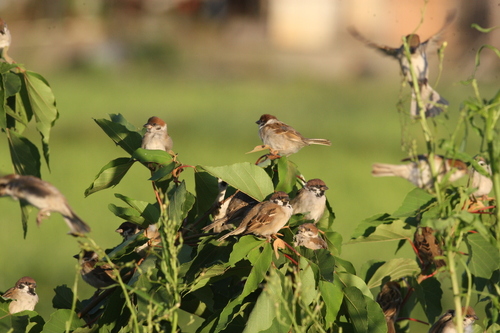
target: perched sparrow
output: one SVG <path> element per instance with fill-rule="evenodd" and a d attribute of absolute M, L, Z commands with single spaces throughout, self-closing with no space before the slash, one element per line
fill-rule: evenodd
<path fill-rule="evenodd" d="M 474 188 L 478 189 L 471 195 L 475 198 L 481 198 L 486 199 L 489 193 L 491 192 L 493 185 L 492 179 L 488 177 L 481 174 L 472 167 L 469 172 L 469 176 L 468 187 Z M 483 157 L 476 157 L 478 164 L 482 167 L 491 175 L 492 175 L 491 167 L 490 166 Z"/>
<path fill-rule="evenodd" d="M 70 229 L 71 234 L 76 235 L 90 232 L 90 227 L 74 213 L 63 194 L 53 185 L 34 176 L 23 176 L 15 174 L 11 174 L 0 178 L 0 196 L 10 196 L 17 200 L 23 200 L 40 210 L 37 216 L 37 223 L 40 224 L 43 219 L 50 215 L 51 212 L 57 212 L 61 214 Z"/>
<path fill-rule="evenodd" d="M 145 236 L 150 240 L 135 249 L 135 253 L 136 252 L 143 256 L 147 254 L 148 247 L 152 247 L 156 246 L 161 243 L 161 237 L 158 230 L 156 225 L 154 224 L 149 225 L 145 230 L 138 225 L 134 223 L 130 222 L 123 222 L 115 231 L 123 237 L 124 241 L 128 240 L 139 232 L 143 231 Z"/>
<path fill-rule="evenodd" d="M 303 188 L 299 190 L 297 195 L 290 203 L 293 208 L 293 214 L 305 214 L 304 217 L 308 220 L 312 220 L 316 223 L 322 216 L 326 207 L 326 200 L 325 191 L 329 189 L 321 179 L 312 179 L 307 182 Z"/>
<path fill-rule="evenodd" d="M 443 314 L 433 326 L 429 329 L 428 333 L 456 333 L 457 331 L 455 324 L 453 321 L 455 314 L 455 310 L 449 310 Z M 462 313 L 464 316 L 463 323 L 464 333 L 472 333 L 474 329 L 473 328 L 474 321 L 479 319 L 478 318 L 473 308 L 469 306 L 467 308 L 463 307 L 462 309 Z"/>
<path fill-rule="evenodd" d="M 325 139 L 309 139 L 304 137 L 292 127 L 280 121 L 274 116 L 264 113 L 256 123 L 259 125 L 259 135 L 264 144 L 270 148 L 272 154 L 283 156 L 287 156 L 297 152 L 302 148 L 309 145 L 314 144 L 330 146 L 331 142 Z"/>
<path fill-rule="evenodd" d="M 258 202 L 244 193 L 238 190 L 234 195 L 228 202 L 227 207 L 224 215 L 219 214 L 216 219 L 214 215 L 214 222 L 207 226 L 202 229 L 204 231 L 214 229 L 214 232 L 220 232 L 229 228 L 235 223 L 240 220 L 249 212 L 251 208 L 255 206 Z"/>
<path fill-rule="evenodd" d="M 269 200 L 260 203 L 256 205 L 247 213 L 238 227 L 232 231 L 217 240 L 222 241 L 231 236 L 240 234 L 244 235 L 252 233 L 257 236 L 261 236 L 266 237 L 270 242 L 271 235 L 275 234 L 285 226 L 292 214 L 292 208 L 290 204 L 288 195 L 284 192 L 279 191 L 274 193 Z"/>
<path fill-rule="evenodd" d="M 301 246 L 314 250 L 321 249 L 327 249 L 327 243 L 320 237 L 319 233 L 319 229 L 312 223 L 305 223 L 298 227 L 297 233 L 294 237 L 294 244 L 296 247 Z"/>
<path fill-rule="evenodd" d="M 83 251 L 80 258 L 80 253 L 73 257 L 79 260 L 80 268 L 80 272 L 82 277 L 84 281 L 93 287 L 99 289 L 107 287 L 116 283 L 114 279 L 114 272 L 112 268 L 109 264 L 105 263 L 97 265 L 100 261 L 97 254 L 93 251 Z"/>
<path fill-rule="evenodd" d="M 148 122 L 143 126 L 146 128 L 146 132 L 143 137 L 142 142 L 141 148 L 151 150 L 163 150 L 168 152 L 172 150 L 173 146 L 173 142 L 171 138 L 167 132 L 167 124 L 163 120 L 155 116 L 148 119 Z"/>
<path fill-rule="evenodd" d="M 4 59 L 9 63 L 13 63 L 13 59 L 9 57 L 7 53 L 9 47 L 11 43 L 11 35 L 7 25 L 4 20 L 0 18 L 0 54 L 3 59 Z"/>
<path fill-rule="evenodd" d="M 410 65 L 415 74 L 422 100 L 425 105 L 425 117 L 434 117 L 442 112 L 442 105 L 448 105 L 448 102 L 443 98 L 429 85 L 428 80 L 429 71 L 426 53 L 426 49 L 429 43 L 437 43 L 441 34 L 448 25 L 454 20 L 456 12 L 451 10 L 447 16 L 444 24 L 440 31 L 425 41 L 421 43 L 420 38 L 417 34 L 409 34 L 404 38 L 409 47 L 411 63 L 409 63 L 406 54 L 404 44 L 397 48 L 394 48 L 374 43 L 364 37 L 354 28 L 349 28 L 349 32 L 356 38 L 370 47 L 378 50 L 387 55 L 394 57 L 399 61 L 402 73 L 411 86 L 414 87 L 413 78 L 410 69 Z M 411 116 L 420 116 L 420 111 L 414 89 L 412 89 Z"/>
<path fill-rule="evenodd" d="M 389 281 L 383 285 L 381 292 L 377 295 L 377 301 L 383 310 L 386 321 L 388 328 L 388 333 L 395 333 L 395 320 L 397 319 L 399 311 L 401 307 L 403 300 L 401 293 L 401 288 L 398 282 L 393 281 Z"/>
<path fill-rule="evenodd" d="M 418 160 L 414 161 L 409 158 L 404 159 L 401 161 L 411 161 L 411 163 L 401 165 L 383 164 L 377 163 L 372 165 L 372 175 L 376 177 L 391 176 L 398 176 L 406 179 L 418 187 L 425 189 L 430 189 L 433 187 L 434 183 L 431 172 L 430 164 L 426 155 L 418 155 Z M 467 166 L 463 161 L 456 159 L 447 159 L 440 155 L 434 155 L 434 168 L 438 171 L 436 172 L 438 182 L 440 182 L 448 172 L 453 171 L 451 175 L 449 176 L 448 181 L 452 182 L 457 180 L 467 173 Z"/>
<path fill-rule="evenodd" d="M 443 251 L 440 244 L 434 235 L 434 230 L 429 227 L 418 227 L 414 235 L 414 244 L 417 254 L 421 261 L 422 266 L 422 270 L 424 270 L 428 267 L 434 262 L 436 269 L 438 269 L 446 265 L 445 261 L 441 259 L 434 259 L 438 256 L 443 256 Z"/>
<path fill-rule="evenodd" d="M 35 291 L 36 283 L 34 279 L 30 277 L 26 276 L 20 279 L 16 282 L 15 286 L 7 290 L 1 297 L 12 299 L 14 300 L 9 304 L 9 313 L 14 314 L 26 310 L 33 311 L 39 299 Z"/>

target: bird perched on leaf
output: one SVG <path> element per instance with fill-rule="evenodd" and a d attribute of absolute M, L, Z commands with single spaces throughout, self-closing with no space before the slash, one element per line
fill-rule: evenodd
<path fill-rule="evenodd" d="M 387 333 L 395 333 L 395 320 L 397 319 L 403 300 L 401 293 L 401 288 L 398 282 L 393 281 L 389 281 L 383 285 L 382 289 L 378 295 L 376 300 L 381 307 L 385 317 L 388 329 Z"/>
<path fill-rule="evenodd" d="M 63 194 L 53 185 L 34 176 L 24 176 L 15 174 L 11 174 L 0 178 L 0 196 L 9 196 L 17 200 L 22 200 L 35 207 L 40 210 L 37 216 L 37 224 L 40 224 L 43 219 L 50 215 L 51 212 L 57 212 L 61 214 L 70 229 L 70 234 L 77 235 L 90 232 L 90 227 L 74 213 Z"/>
<path fill-rule="evenodd" d="M 94 288 L 100 289 L 105 288 L 114 284 L 118 282 L 115 281 L 115 274 L 113 269 L 110 264 L 100 262 L 98 255 L 93 251 L 84 251 L 80 254 L 73 256 L 79 261 L 80 267 L 80 273 L 84 281 Z"/>
<path fill-rule="evenodd" d="M 296 247 L 301 246 L 314 250 L 323 249 L 327 249 L 328 247 L 326 241 L 319 235 L 320 231 L 314 223 L 306 223 L 299 226 L 296 234 L 294 237 L 294 244 Z"/>
<path fill-rule="evenodd" d="M 493 183 L 491 178 L 480 173 L 475 169 L 472 166 L 469 173 L 468 187 L 478 189 L 471 195 L 476 199 L 481 198 L 482 200 L 486 200 L 493 187 Z M 476 156 L 477 163 L 491 176 L 492 174 L 491 166 L 487 162 L 485 158 L 480 156 Z"/>
<path fill-rule="evenodd" d="M 324 139 L 309 139 L 304 137 L 292 127 L 278 120 L 275 116 L 264 113 L 256 123 L 259 125 L 259 135 L 264 145 L 256 146 L 251 152 L 259 151 L 270 148 L 271 154 L 278 156 L 288 156 L 297 152 L 304 147 L 313 144 L 329 146 L 331 145 L 331 141 Z"/>
<path fill-rule="evenodd" d="M 299 190 L 295 198 L 292 199 L 291 204 L 293 208 L 293 214 L 304 214 L 304 218 L 308 220 L 313 220 L 315 224 L 322 217 L 326 207 L 326 199 L 325 192 L 328 188 L 322 179 L 312 179 L 307 181 L 303 188 Z"/>
<path fill-rule="evenodd" d="M 147 122 L 143 127 L 146 128 L 146 132 L 143 137 L 142 142 L 141 148 L 151 150 L 163 150 L 167 152 L 171 151 L 173 147 L 173 143 L 172 138 L 168 135 L 167 128 L 167 124 L 161 119 L 155 116 L 149 118 Z"/>
<path fill-rule="evenodd" d="M 457 311 L 450 309 L 442 315 L 434 325 L 429 329 L 428 333 L 457 333 L 458 331 L 454 322 L 455 312 Z M 474 330 L 474 323 L 478 318 L 473 308 L 469 306 L 462 308 L 463 320 L 463 333 L 472 333 Z"/>
<path fill-rule="evenodd" d="M 449 104 L 446 100 L 439 95 L 428 83 L 429 69 L 426 52 L 427 46 L 431 43 L 438 43 L 442 33 L 454 19 L 457 12 L 453 10 L 448 13 L 443 26 L 438 32 L 428 39 L 422 42 L 419 35 L 415 34 L 410 34 L 403 38 L 405 43 L 397 48 L 377 44 L 363 37 L 355 28 L 351 27 L 348 29 L 352 36 L 364 43 L 370 47 L 380 51 L 384 54 L 397 59 L 400 65 L 402 73 L 412 88 L 411 115 L 415 117 L 420 116 L 421 111 L 417 101 L 413 73 L 417 82 L 421 98 L 424 104 L 425 114 L 426 117 L 433 117 L 439 114 L 443 111 L 443 106 Z M 405 48 L 406 43 L 409 51 L 408 57 Z"/>
<path fill-rule="evenodd" d="M 292 214 L 292 208 L 289 202 L 289 196 L 284 192 L 279 191 L 274 193 L 269 200 L 261 202 L 253 207 L 245 216 L 237 228 L 221 237 L 217 240 L 222 241 L 230 236 L 252 234 L 264 237 L 269 241 L 270 241 L 272 235 L 278 234 L 276 233 L 285 226 Z"/>
<path fill-rule="evenodd" d="M 33 311 L 35 307 L 38 302 L 39 298 L 35 291 L 36 286 L 36 282 L 32 277 L 26 276 L 21 278 L 16 282 L 15 286 L 7 290 L 2 296 L 3 298 L 12 299 L 9 305 L 9 313 L 14 314 L 26 310 Z"/>
<path fill-rule="evenodd" d="M 436 259 L 436 257 L 443 256 L 443 251 L 441 246 L 441 242 L 439 242 L 434 234 L 434 230 L 429 227 L 418 227 L 415 233 L 413 242 L 419 258 L 421 262 L 422 270 L 427 269 L 433 262 L 437 270 L 438 269 L 446 265 L 446 262 L 442 259 Z"/>
<path fill-rule="evenodd" d="M 434 180 L 431 171 L 430 161 L 428 159 L 427 155 L 418 155 L 416 160 L 409 158 L 403 159 L 403 162 L 410 161 L 410 163 L 399 165 L 375 163 L 372 167 L 372 175 L 376 177 L 393 176 L 401 177 L 409 181 L 419 188 L 428 189 L 432 189 L 434 185 Z M 467 166 L 462 160 L 445 158 L 440 155 L 434 155 L 434 169 L 438 183 L 442 181 L 444 177 L 450 173 L 448 180 L 450 182 L 456 181 L 462 177 L 467 173 Z"/>

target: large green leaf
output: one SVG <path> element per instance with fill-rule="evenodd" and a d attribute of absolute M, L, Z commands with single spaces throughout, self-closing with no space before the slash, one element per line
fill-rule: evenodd
<path fill-rule="evenodd" d="M 387 224 L 381 224 L 374 228 L 367 231 L 366 236 L 361 236 L 355 239 L 350 240 L 349 244 L 355 243 L 372 242 L 382 242 L 398 240 L 405 239 L 412 239 L 416 228 L 407 224 L 400 220 L 396 220 L 391 223 Z"/>
<path fill-rule="evenodd" d="M 414 259 L 404 258 L 397 258 L 388 261 L 378 268 L 371 278 L 367 284 L 368 288 L 372 289 L 381 285 L 385 277 L 389 277 L 390 280 L 396 280 L 403 277 L 408 276 L 412 276 L 421 271 L 418 265 Z"/>
<path fill-rule="evenodd" d="M 441 300 L 443 293 L 441 287 L 441 283 L 434 277 L 426 279 L 420 283 L 416 283 L 414 279 L 414 283 L 411 284 L 415 289 L 416 296 L 426 314 L 427 318 L 430 322 L 434 322 L 436 317 L 441 315 L 442 309 L 441 304 Z"/>
<path fill-rule="evenodd" d="M 168 152 L 161 150 L 153 150 L 138 148 L 132 153 L 132 157 L 138 160 L 143 163 L 157 163 L 162 165 L 166 165 L 175 164 L 172 157 Z"/>
<path fill-rule="evenodd" d="M 362 292 L 357 288 L 353 286 L 348 286 L 350 287 L 344 288 L 344 300 L 350 317 L 356 333 L 361 333 L 368 332 L 368 316 L 367 305 L 366 300 Z"/>
<path fill-rule="evenodd" d="M 263 201 L 268 195 L 274 191 L 273 185 L 271 180 L 265 171 L 261 168 L 253 164 L 247 163 L 238 163 L 230 165 L 218 167 L 204 166 L 198 166 L 198 168 L 202 168 L 214 176 L 221 179 L 233 187 L 245 193 L 251 197 L 259 201 Z"/>
<path fill-rule="evenodd" d="M 85 325 L 85 322 L 81 319 L 78 318 L 77 314 L 67 309 L 58 309 L 50 315 L 49 320 L 45 323 L 42 333 L 60 333 L 66 331 L 66 326 L 69 321 L 70 324 L 68 329 L 72 330 Z"/>
<path fill-rule="evenodd" d="M 23 76 L 30 105 L 36 120 L 36 127 L 42 137 L 42 143 L 44 155 L 47 165 L 49 165 L 49 145 L 50 131 L 59 116 L 56 106 L 56 102 L 51 88 L 46 80 L 39 74 L 30 71 L 26 71 Z"/>
<path fill-rule="evenodd" d="M 419 188 L 415 188 L 410 192 L 406 196 L 402 204 L 392 215 L 392 217 L 398 218 L 414 216 L 423 209 L 425 209 L 435 198 L 424 190 Z"/>
<path fill-rule="evenodd" d="M 40 169 L 41 165 L 39 152 L 36 146 L 23 136 L 13 131 L 6 129 L 6 130 L 12 162 L 16 173 L 22 175 L 32 175 L 41 178 Z"/>
<path fill-rule="evenodd" d="M 138 132 L 130 130 L 124 125 L 119 121 L 118 123 L 104 119 L 93 119 L 113 141 L 131 155 L 133 154 L 135 150 L 141 147 L 142 141 L 142 136 Z"/>
<path fill-rule="evenodd" d="M 104 189 L 116 186 L 122 179 L 128 171 L 133 164 L 134 160 L 130 158 L 118 158 L 111 161 L 102 168 L 99 172 L 95 179 L 92 183 L 85 191 L 85 196 L 89 196 L 89 195 Z"/>
<path fill-rule="evenodd" d="M 278 158 L 277 168 L 278 166 L 278 183 L 275 189 L 277 191 L 283 191 L 287 193 L 292 192 L 297 180 L 297 176 L 301 175 L 298 170 L 296 165 L 285 157 Z"/>
<path fill-rule="evenodd" d="M 368 314 L 367 316 L 368 322 L 368 332 L 373 333 L 387 333 L 387 325 L 385 317 L 383 312 L 379 304 L 375 300 L 365 297 L 366 306 Z"/>
<path fill-rule="evenodd" d="M 351 239 L 356 239 L 362 237 L 367 237 L 375 231 L 376 227 L 384 223 L 389 223 L 395 220 L 391 215 L 387 213 L 378 214 L 364 220 L 359 223 L 356 228 L 351 237 Z"/>
<path fill-rule="evenodd" d="M 335 281 L 338 281 L 344 290 L 345 289 L 350 287 L 354 287 L 359 290 L 366 296 L 369 298 L 373 298 L 373 296 L 366 284 L 361 278 L 355 275 L 345 272 L 335 272 Z"/>
<path fill-rule="evenodd" d="M 480 234 L 469 234 L 466 239 L 468 245 L 471 251 L 468 265 L 473 275 L 487 279 L 490 279 L 494 271 L 500 268 L 500 254 L 498 248 L 494 246 Z"/>
<path fill-rule="evenodd" d="M 343 299 L 342 286 L 338 281 L 331 282 L 325 281 L 319 281 L 319 288 L 321 296 L 325 305 L 326 312 L 325 316 L 325 320 L 329 326 L 335 321 L 338 313 L 342 304 Z"/>

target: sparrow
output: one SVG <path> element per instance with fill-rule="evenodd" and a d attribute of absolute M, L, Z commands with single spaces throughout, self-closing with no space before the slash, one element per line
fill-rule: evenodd
<path fill-rule="evenodd" d="M 274 116 L 264 113 L 256 123 L 259 125 L 259 135 L 264 145 L 257 149 L 258 145 L 253 151 L 261 150 L 266 148 L 270 148 L 272 155 L 288 156 L 297 152 L 302 148 L 309 145 L 314 144 L 330 146 L 331 142 L 325 139 L 312 139 L 304 138 L 300 133 L 290 126 L 280 121 Z"/>
<path fill-rule="evenodd" d="M 142 143 L 141 148 L 151 150 L 163 150 L 168 152 L 172 150 L 173 146 L 172 138 L 168 135 L 167 128 L 167 124 L 161 119 L 154 116 L 149 118 L 147 123 L 142 127 L 146 128 L 146 132 L 142 139 Z"/>
<path fill-rule="evenodd" d="M 293 198 L 290 204 L 293 208 L 293 214 L 304 214 L 305 219 L 312 220 L 316 223 L 322 216 L 326 207 L 326 199 L 325 192 L 328 188 L 322 179 L 312 179 L 307 181 L 304 187 L 299 190 L 295 198 Z"/>
<path fill-rule="evenodd" d="M 11 35 L 6 23 L 5 22 L 1 17 L 0 19 L 0 54 L 3 59 L 7 62 L 10 63 L 14 63 L 13 59 L 8 56 L 7 52 L 9 47 L 10 47 L 11 41 Z"/>
<path fill-rule="evenodd" d="M 14 174 L 0 177 L 0 196 L 10 196 L 16 200 L 22 200 L 39 209 L 37 217 L 37 223 L 39 226 L 43 219 L 50 215 L 51 212 L 57 212 L 61 214 L 70 229 L 70 234 L 77 235 L 90 232 L 90 227 L 80 218 L 76 215 L 61 192 L 53 185 L 34 176 L 25 176 Z"/>
<path fill-rule="evenodd" d="M 202 229 L 204 231 L 214 229 L 214 232 L 220 232 L 228 229 L 237 222 L 241 220 L 258 202 L 254 199 L 244 193 L 240 191 L 237 191 L 228 202 L 227 207 L 225 210 L 224 215 L 220 214 L 214 217 L 214 222 L 207 226 Z"/>
<path fill-rule="evenodd" d="M 453 321 L 455 314 L 455 310 L 451 309 L 443 314 L 433 326 L 429 329 L 428 333 L 456 333 L 457 331 L 455 324 Z M 473 308 L 469 306 L 462 308 L 462 313 L 464 316 L 463 323 L 464 333 L 471 333 L 474 331 L 473 326 L 474 322 L 479 319 L 478 318 Z"/>
<path fill-rule="evenodd" d="M 36 283 L 34 279 L 28 276 L 26 276 L 21 278 L 16 282 L 15 286 L 7 290 L 2 296 L 2 297 L 14 300 L 9 304 L 9 313 L 14 314 L 26 310 L 33 311 L 35 307 L 38 302 L 39 298 L 35 291 Z"/>
<path fill-rule="evenodd" d="M 80 273 L 84 281 L 94 288 L 101 289 L 112 285 L 116 283 L 114 279 L 114 271 L 111 266 L 107 263 L 97 265 L 100 261 L 98 255 L 93 251 L 85 251 L 84 249 L 83 253 L 72 256 L 79 261 L 80 269 Z"/>
<path fill-rule="evenodd" d="M 222 241 L 231 236 L 240 234 L 244 235 L 252 233 L 257 236 L 263 236 L 269 241 L 271 240 L 271 236 L 277 234 L 279 230 L 285 226 L 292 214 L 292 208 L 289 202 L 289 196 L 284 192 L 279 191 L 273 194 L 268 201 L 264 201 L 254 206 L 245 216 L 237 228 L 230 232 L 219 238 L 218 241 Z"/>
<path fill-rule="evenodd" d="M 471 194 L 477 201 L 477 198 L 482 198 L 484 201 L 493 188 L 493 183 L 490 177 L 485 176 L 481 174 L 473 168 L 470 168 L 469 174 L 468 187 L 474 188 L 478 189 Z M 485 158 L 480 156 L 476 156 L 475 158 L 480 166 L 486 170 L 489 175 L 493 175 L 492 174 L 491 166 L 486 162 Z"/>
<path fill-rule="evenodd" d="M 313 250 L 324 249 L 328 248 L 326 241 L 322 239 L 319 234 L 319 230 L 314 223 L 306 223 L 299 226 L 296 234 L 293 239 L 295 247 L 302 246 Z"/>
<path fill-rule="evenodd" d="M 390 281 L 385 283 L 382 288 L 376 299 L 383 311 L 386 321 L 388 329 L 387 333 L 395 333 L 395 320 L 397 319 L 399 311 L 403 303 L 403 299 L 401 293 L 401 289 L 400 284 L 394 281 Z"/>
<path fill-rule="evenodd" d="M 428 267 L 433 263 L 437 269 L 446 265 L 446 262 L 442 259 L 434 259 L 438 256 L 443 256 L 443 251 L 441 247 L 441 243 L 437 240 L 434 234 L 434 230 L 429 227 L 417 227 L 414 237 L 413 243 L 417 252 L 417 254 L 421 262 L 422 270 L 424 270 Z"/>
<path fill-rule="evenodd" d="M 124 241 L 128 240 L 139 232 L 143 231 L 145 236 L 150 239 L 149 241 L 135 248 L 135 252 L 140 254 L 142 256 L 146 256 L 148 248 L 158 246 L 161 242 L 161 237 L 157 228 L 155 224 L 150 225 L 145 229 L 134 223 L 126 221 L 122 223 L 115 231 L 122 236 Z"/>
<path fill-rule="evenodd" d="M 411 115 L 415 117 L 419 116 L 421 111 L 418 105 L 414 85 L 413 78 L 410 69 L 410 65 L 415 75 L 423 103 L 424 101 L 425 117 L 433 117 L 439 115 L 443 110 L 442 106 L 450 104 L 443 98 L 429 85 L 428 80 L 429 71 L 426 50 L 429 43 L 438 43 L 442 33 L 455 18 L 456 12 L 453 10 L 448 13 L 443 26 L 438 32 L 425 41 L 421 42 L 419 34 L 410 34 L 404 37 L 405 41 L 408 46 L 410 54 L 409 55 L 411 60 L 409 63 L 406 53 L 404 44 L 397 48 L 377 44 L 372 42 L 361 35 L 355 28 L 351 27 L 348 29 L 352 36 L 364 43 L 369 47 L 376 49 L 387 55 L 397 59 L 400 65 L 402 73 L 412 88 Z"/>
<path fill-rule="evenodd" d="M 376 177 L 393 176 L 401 177 L 409 181 L 419 188 L 427 189 L 431 189 L 434 184 L 431 171 L 430 164 L 426 155 L 417 155 L 417 161 L 415 161 L 410 158 L 403 159 L 402 161 L 411 161 L 411 163 L 399 165 L 385 164 L 377 163 L 372 165 L 372 175 Z M 445 175 L 452 171 L 451 175 L 449 176 L 448 181 L 453 182 L 464 176 L 467 172 L 467 166 L 463 161 L 456 159 L 449 159 L 439 155 L 434 155 L 434 167 L 437 171 L 437 181 L 441 182 Z"/>

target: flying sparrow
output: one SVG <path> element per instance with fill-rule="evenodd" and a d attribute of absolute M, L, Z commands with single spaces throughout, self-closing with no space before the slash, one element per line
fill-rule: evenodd
<path fill-rule="evenodd" d="M 257 236 L 264 236 L 269 242 L 272 235 L 274 235 L 285 226 L 292 214 L 292 208 L 290 204 L 288 195 L 284 192 L 279 191 L 273 194 L 268 201 L 264 201 L 254 206 L 245 216 L 237 228 L 218 239 L 220 242 L 231 236 L 240 234 L 244 235 L 252 233 Z"/>
<path fill-rule="evenodd" d="M 485 176 L 479 173 L 478 171 L 471 167 L 469 172 L 469 176 L 468 187 L 474 188 L 478 189 L 471 195 L 475 198 L 482 198 L 484 201 L 493 188 L 493 183 L 490 177 Z M 492 175 L 491 167 L 482 156 L 477 156 L 476 159 L 479 165 L 485 169 L 489 175 Z"/>
<path fill-rule="evenodd" d="M 161 242 L 161 237 L 158 230 L 156 225 L 154 224 L 149 225 L 146 229 L 141 228 L 140 226 L 134 223 L 126 221 L 122 223 L 115 231 L 122 236 L 124 241 L 128 240 L 139 232 L 143 231 L 145 237 L 149 238 L 149 241 L 135 248 L 135 252 L 139 253 L 142 256 L 146 256 L 148 247 L 153 247 L 159 245 Z"/>
<path fill-rule="evenodd" d="M 306 223 L 299 226 L 296 234 L 294 237 L 294 244 L 296 247 L 301 246 L 314 250 L 323 249 L 327 249 L 328 247 L 326 241 L 322 239 L 319 234 L 319 230 L 314 223 Z"/>
<path fill-rule="evenodd" d="M 401 165 L 383 164 L 377 163 L 372 165 L 372 175 L 376 177 L 391 176 L 397 176 L 406 179 L 418 187 L 425 189 L 431 189 L 434 184 L 429 161 L 426 155 L 418 155 L 417 162 L 409 158 L 404 159 L 401 161 L 411 161 L 411 163 Z M 449 159 L 439 155 L 434 155 L 434 166 L 437 176 L 437 181 L 439 182 L 443 179 L 445 175 L 452 171 L 451 175 L 449 176 L 448 181 L 452 182 L 457 180 L 467 173 L 467 166 L 463 161 L 456 159 Z"/>
<path fill-rule="evenodd" d="M 107 287 L 116 283 L 114 279 L 114 272 L 111 266 L 107 263 L 98 264 L 100 261 L 98 255 L 93 251 L 85 251 L 84 249 L 83 253 L 72 256 L 79 261 L 80 267 L 80 272 L 83 280 L 91 286 L 95 288 L 99 289 Z"/>
<path fill-rule="evenodd" d="M 429 329 L 428 333 L 456 333 L 457 331 L 453 318 L 455 317 L 455 310 L 449 310 L 443 314 L 433 326 Z M 479 319 L 478 318 L 473 308 L 469 306 L 462 308 L 462 313 L 464 316 L 463 323 L 464 333 L 471 333 L 474 331 L 473 326 L 474 322 Z"/>
<path fill-rule="evenodd" d="M 149 118 L 147 123 L 142 127 L 146 127 L 146 132 L 143 137 L 142 142 L 141 148 L 151 150 L 163 150 L 168 152 L 172 150 L 173 146 L 173 142 L 171 138 L 167 132 L 167 124 L 161 119 L 154 116 Z"/>
<path fill-rule="evenodd" d="M 410 67 L 415 74 L 422 100 L 425 105 L 425 117 L 433 117 L 439 114 L 443 111 L 442 106 L 449 103 L 443 98 L 429 85 L 428 80 L 429 71 L 426 50 L 429 42 L 434 43 L 438 42 L 442 33 L 445 29 L 455 18 L 456 11 L 450 11 L 447 16 L 444 24 L 440 31 L 422 43 L 418 34 L 410 34 L 405 37 L 405 41 L 409 47 L 411 61 L 409 63 L 406 53 L 404 44 L 397 48 L 377 44 L 372 42 L 364 37 L 353 27 L 348 28 L 351 35 L 365 44 L 370 47 L 378 50 L 385 54 L 396 58 L 399 62 L 402 73 L 412 88 L 411 115 L 415 117 L 420 115 L 420 110 L 415 93 L 413 78 L 411 72 Z"/>
<path fill-rule="evenodd" d="M 253 151 L 263 150 L 261 149 L 269 148 L 273 155 L 287 156 L 296 153 L 302 148 L 309 145 L 314 144 L 330 146 L 331 142 L 325 139 L 312 139 L 304 138 L 300 133 L 290 126 L 280 121 L 274 116 L 264 113 L 256 123 L 259 125 L 259 135 L 265 146 L 257 146 Z"/>
<path fill-rule="evenodd" d="M 255 206 L 258 202 L 241 191 L 237 191 L 229 201 L 227 201 L 227 207 L 223 216 L 221 213 L 214 217 L 214 222 L 207 226 L 202 229 L 204 231 L 214 229 L 214 232 L 220 232 L 228 229 L 238 221 L 242 219 L 250 210 L 251 208 Z"/>
<path fill-rule="evenodd" d="M 35 291 L 36 283 L 34 279 L 28 276 L 24 276 L 16 282 L 15 286 L 7 290 L 2 296 L 2 297 L 14 300 L 9 304 L 9 313 L 14 314 L 26 310 L 33 311 L 39 299 Z"/>
<path fill-rule="evenodd" d="M 395 320 L 397 319 L 399 311 L 401 307 L 403 300 L 401 293 L 401 288 L 398 282 L 393 281 L 389 281 L 383 285 L 382 289 L 378 295 L 376 300 L 379 304 L 383 310 L 387 325 L 388 329 L 387 333 L 395 333 Z"/>
<path fill-rule="evenodd" d="M 8 56 L 7 52 L 9 47 L 10 47 L 11 41 L 11 35 L 7 25 L 4 20 L 0 18 L 0 54 L 3 59 L 5 59 L 5 61 L 9 63 L 14 63 L 13 59 Z"/>
<path fill-rule="evenodd" d="M 61 214 L 70 229 L 70 234 L 77 235 L 87 233 L 91 230 L 89 226 L 75 214 L 62 193 L 53 185 L 34 176 L 23 176 L 15 174 L 11 174 L 0 178 L 0 196 L 10 196 L 14 199 L 19 200 L 23 200 L 40 210 L 37 216 L 37 224 L 40 224 L 43 219 L 50 215 L 51 212 L 57 212 Z"/>
<path fill-rule="evenodd" d="M 312 220 L 316 223 L 322 216 L 326 207 L 326 200 L 325 191 L 329 189 L 321 179 L 312 179 L 307 182 L 303 188 L 299 190 L 297 195 L 290 203 L 293 208 L 293 214 L 304 214 L 305 219 Z"/>
<path fill-rule="evenodd" d="M 429 227 L 418 227 L 414 235 L 414 240 L 413 242 L 422 266 L 423 271 L 433 263 L 435 264 L 436 270 L 446 265 L 446 262 L 442 259 L 434 259 L 439 256 L 443 256 L 443 251 L 441 247 L 441 243 L 437 240 L 434 234 L 434 230 Z"/>

